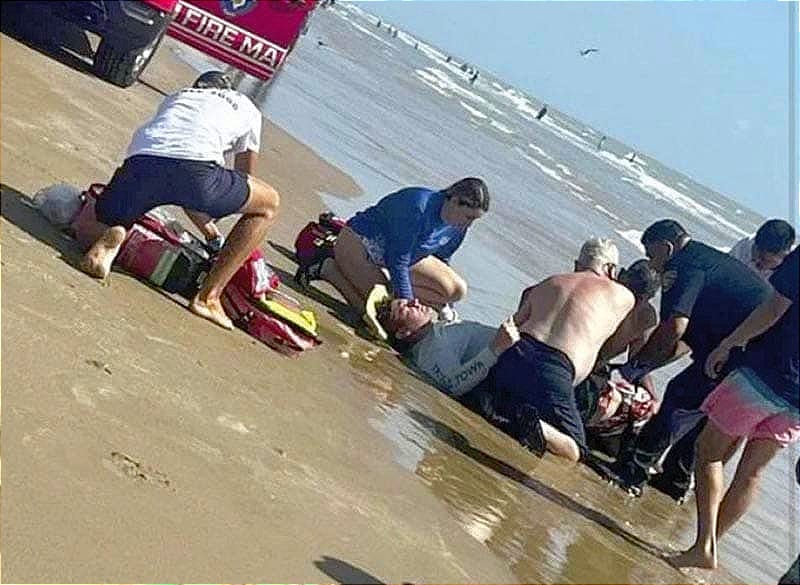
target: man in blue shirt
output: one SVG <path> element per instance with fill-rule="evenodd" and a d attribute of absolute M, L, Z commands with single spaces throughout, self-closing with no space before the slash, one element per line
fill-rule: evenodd
<path fill-rule="evenodd" d="M 386 196 L 373 206 L 355 214 L 338 236 L 334 250 L 334 257 L 307 268 L 299 277 L 302 285 L 318 277 L 331 283 L 353 307 L 363 310 L 368 293 L 377 284 L 389 285 L 395 298 L 410 300 L 416 298 L 426 305 L 438 310 L 465 297 L 467 289 L 466 281 L 448 265 L 450 257 L 460 246 L 470 225 L 489 209 L 490 196 L 486 184 L 479 178 L 465 178 L 439 192 L 423 187 L 405 188 Z M 388 281 L 383 269 L 389 270 Z"/>
<path fill-rule="evenodd" d="M 660 323 L 644 347 L 619 371 L 625 378 L 635 383 L 646 373 L 661 367 L 691 351 L 692 363 L 669 382 L 658 413 L 645 425 L 633 444 L 623 447 L 624 454 L 612 469 L 612 476 L 629 491 L 639 494 L 648 477 L 648 472 L 670 445 L 683 438 L 670 452 L 670 458 L 664 463 L 664 475 L 669 481 L 659 487 L 677 499 L 681 499 L 689 485 L 694 456 L 694 443 L 701 427 L 697 426 L 704 418 L 699 406 L 717 384 L 703 370 L 705 361 L 712 350 L 770 295 L 770 286 L 741 262 L 705 244 L 694 241 L 680 224 L 673 220 L 661 220 L 648 227 L 641 239 L 652 267 L 661 274 L 662 288 Z"/>

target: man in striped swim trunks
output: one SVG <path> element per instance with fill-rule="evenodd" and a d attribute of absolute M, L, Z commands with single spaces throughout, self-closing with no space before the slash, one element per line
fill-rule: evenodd
<path fill-rule="evenodd" d="M 701 409 L 708 417 L 708 423 L 697 440 L 696 493 L 698 527 L 696 543 L 689 549 L 671 560 L 676 566 L 695 566 L 712 569 L 717 567 L 717 540 L 741 518 L 754 500 L 763 470 L 782 448 L 800 440 L 800 385 L 798 381 L 798 338 L 800 334 L 798 305 L 799 251 L 795 249 L 769 279 L 775 290 L 769 298 L 755 309 L 709 356 L 704 367 L 709 378 L 718 376 L 732 349 L 749 344 L 737 368 L 727 375 L 702 404 Z M 743 437 L 748 439 L 730 488 L 723 494 L 723 464 Z"/>

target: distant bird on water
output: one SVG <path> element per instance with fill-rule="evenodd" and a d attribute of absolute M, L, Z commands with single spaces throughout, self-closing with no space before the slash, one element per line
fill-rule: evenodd
<path fill-rule="evenodd" d="M 600 50 L 596 48 L 588 48 L 586 49 L 580 50 L 580 52 L 579 52 L 581 56 L 586 56 L 593 52 L 597 52 Z"/>

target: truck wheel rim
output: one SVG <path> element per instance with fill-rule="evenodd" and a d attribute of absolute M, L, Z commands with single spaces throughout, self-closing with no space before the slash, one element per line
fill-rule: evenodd
<path fill-rule="evenodd" d="M 138 74 L 148 60 L 151 55 L 156 48 L 152 46 L 147 48 L 135 58 L 133 69 L 134 76 Z"/>

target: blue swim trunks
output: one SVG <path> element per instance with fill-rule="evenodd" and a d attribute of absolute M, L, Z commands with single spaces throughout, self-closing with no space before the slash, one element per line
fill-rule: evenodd
<path fill-rule="evenodd" d="M 248 200 L 249 190 L 246 173 L 240 171 L 227 169 L 214 162 L 186 160 L 148 155 L 136 155 L 125 160 L 122 166 L 118 168 L 96 206 L 97 219 L 107 225 L 120 225 L 128 227 L 137 219 L 154 208 L 163 205 L 175 205 L 190 210 L 204 212 L 214 218 L 220 218 L 238 212 Z"/>
<path fill-rule="evenodd" d="M 523 405 L 530 405 L 537 409 L 542 420 L 573 438 L 582 452 L 586 450 L 586 439 L 583 423 L 578 410 L 574 389 L 574 367 L 569 357 L 561 351 L 539 341 L 526 333 L 522 333 L 519 341 L 501 355 L 486 379 L 495 397 L 497 414 L 512 421 Z"/>

